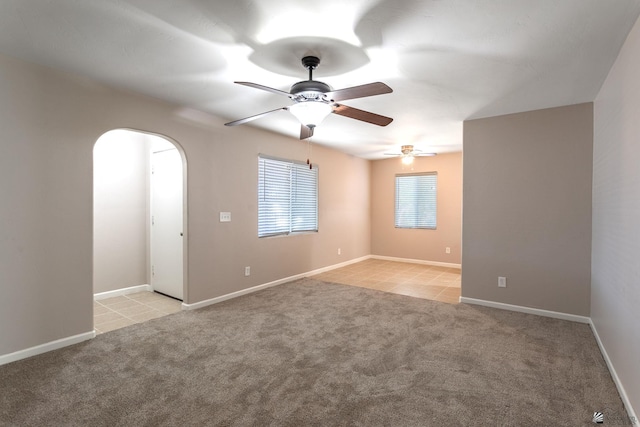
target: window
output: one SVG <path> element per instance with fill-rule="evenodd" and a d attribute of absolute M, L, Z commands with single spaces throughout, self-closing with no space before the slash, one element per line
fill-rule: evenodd
<path fill-rule="evenodd" d="M 307 164 L 272 158 L 260 155 L 259 160 L 258 183 L 258 236 L 263 237 L 288 234 L 292 233 L 318 231 L 318 170 L 315 164 L 311 170 Z"/>
<path fill-rule="evenodd" d="M 413 228 L 436 229 L 437 172 L 429 172 L 427 173 L 396 175 L 395 225 L 396 228 Z"/>

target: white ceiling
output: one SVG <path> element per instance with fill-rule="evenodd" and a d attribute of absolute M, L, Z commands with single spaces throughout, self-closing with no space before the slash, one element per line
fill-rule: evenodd
<path fill-rule="evenodd" d="M 448 152 L 462 149 L 462 122 L 468 119 L 593 101 L 627 34 L 640 13 L 640 0 L 199 0 L 0 0 L 0 53 L 91 77 L 117 87 L 129 89 L 219 116 L 222 123 L 291 104 L 288 99 L 268 92 L 233 84 L 233 80 L 254 82 L 289 92 L 290 85 L 308 77 L 299 60 L 306 54 L 320 55 L 322 62 L 313 77 L 338 89 L 382 80 L 392 88 L 394 93 L 348 101 L 344 104 L 395 118 L 389 126 L 381 127 L 331 114 L 316 130 L 313 142 L 329 146 L 371 160 L 409 143 L 424 151 Z M 249 124 L 299 138 L 299 123 L 287 111 L 280 111 Z"/>

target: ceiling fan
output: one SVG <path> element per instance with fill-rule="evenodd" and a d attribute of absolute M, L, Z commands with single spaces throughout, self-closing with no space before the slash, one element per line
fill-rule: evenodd
<path fill-rule="evenodd" d="M 315 128 L 326 116 L 332 113 L 381 126 L 385 126 L 392 122 L 391 118 L 340 104 L 336 101 L 360 98 L 382 94 L 391 93 L 392 89 L 384 83 L 378 82 L 342 89 L 334 90 L 326 83 L 313 80 L 312 71 L 317 68 L 320 63 L 320 58 L 313 56 L 304 56 L 301 63 L 309 72 L 309 79 L 294 84 L 288 92 L 254 83 L 236 81 L 235 83 L 263 90 L 290 98 L 294 104 L 227 123 L 224 125 L 229 126 L 240 125 L 278 111 L 285 110 L 293 114 L 301 123 L 300 139 L 305 139 L 312 136 Z"/>
<path fill-rule="evenodd" d="M 399 153 L 384 153 L 384 155 L 391 156 L 402 156 L 402 163 L 407 165 L 413 163 L 414 157 L 419 156 L 436 156 L 438 153 L 424 153 L 418 149 L 414 149 L 413 145 L 402 145 Z"/>

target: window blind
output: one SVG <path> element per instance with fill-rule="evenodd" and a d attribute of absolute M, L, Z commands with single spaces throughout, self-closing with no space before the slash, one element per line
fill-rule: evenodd
<path fill-rule="evenodd" d="M 299 232 L 318 231 L 317 187 L 318 171 L 316 165 L 311 169 L 306 164 L 260 156 L 259 160 L 258 199 L 258 237 L 264 237 Z"/>
<path fill-rule="evenodd" d="M 437 172 L 428 172 L 428 173 L 396 175 L 395 224 L 395 228 L 416 228 L 435 229 L 437 224 L 436 220 L 437 184 Z"/>

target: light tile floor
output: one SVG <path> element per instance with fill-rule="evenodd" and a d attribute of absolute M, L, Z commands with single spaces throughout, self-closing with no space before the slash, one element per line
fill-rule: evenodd
<path fill-rule="evenodd" d="M 181 311 L 181 302 L 157 293 L 145 291 L 141 292 L 94 301 L 94 328 L 98 334 L 110 331 L 155 318 L 156 318 Z"/>
<path fill-rule="evenodd" d="M 363 261 L 313 276 L 321 280 L 361 287 L 454 304 L 459 303 L 461 280 L 460 269 L 373 259 Z M 110 331 L 155 318 L 181 311 L 181 302 L 154 292 L 140 292 L 132 294 L 94 301 L 94 328 L 98 334 Z"/>
<path fill-rule="evenodd" d="M 448 303 L 458 304 L 461 293 L 461 269 L 374 259 L 369 259 L 364 261 L 316 275 L 314 277 L 325 281 L 367 288 Z"/>

